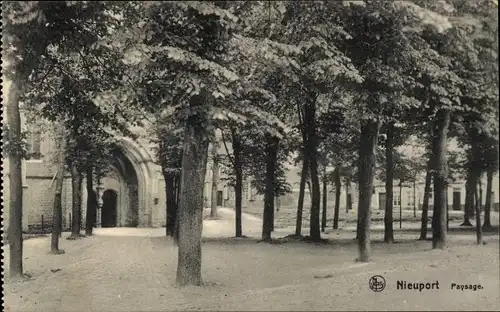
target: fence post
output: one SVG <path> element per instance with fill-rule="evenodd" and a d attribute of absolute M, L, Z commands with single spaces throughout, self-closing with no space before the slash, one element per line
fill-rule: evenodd
<path fill-rule="evenodd" d="M 41 218 L 41 228 L 43 234 L 44 232 L 44 218 L 42 213 Z"/>

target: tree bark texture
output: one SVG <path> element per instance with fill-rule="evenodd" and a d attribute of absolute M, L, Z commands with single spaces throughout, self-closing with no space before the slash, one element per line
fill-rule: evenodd
<path fill-rule="evenodd" d="M 479 197 L 478 197 L 480 208 L 481 213 L 483 210 L 483 204 L 482 206 L 483 198 L 483 191 L 482 187 L 481 176 L 478 181 L 478 185 Z"/>
<path fill-rule="evenodd" d="M 352 204 L 351 189 L 351 183 L 350 179 L 346 179 L 346 201 L 347 199 L 346 208 L 346 213 L 352 210 Z"/>
<path fill-rule="evenodd" d="M 7 238 L 9 245 L 10 256 L 9 261 L 10 277 L 20 277 L 23 273 L 23 249 L 22 226 L 23 200 L 22 175 L 22 163 L 21 136 L 21 122 L 19 108 L 19 98 L 21 82 L 16 79 L 11 82 L 11 87 L 9 91 L 8 101 L 6 110 L 7 116 L 9 142 L 14 145 L 8 155 L 9 163 L 9 225 L 7 234 Z"/>
<path fill-rule="evenodd" d="M 20 95 L 24 93 L 24 86 L 27 81 L 33 69 L 37 67 L 40 60 L 40 56 L 44 53 L 49 42 L 46 36 L 35 36 L 30 43 L 31 47 L 29 55 L 32 57 L 21 59 L 16 57 L 15 53 L 3 53 L 2 58 L 3 63 L 2 66 L 3 72 L 6 78 L 11 81 L 6 106 L 6 113 L 8 129 L 8 137 L 9 143 L 14 145 L 8 155 L 9 163 L 9 221 L 6 238 L 9 244 L 9 268 L 11 277 L 21 277 L 23 274 L 23 240 L 22 233 L 23 195 L 22 172 L 22 161 L 23 155 L 21 147 L 21 118 L 19 108 Z M 3 26 L 4 42 L 8 45 L 22 49 L 25 44 L 22 38 L 15 36 L 14 28 L 19 26 L 10 20 L 6 19 Z M 37 33 L 43 33 L 45 23 L 44 19 L 38 18 L 33 26 L 37 29 L 42 31 Z"/>
<path fill-rule="evenodd" d="M 212 180 L 211 201 L 211 205 L 210 214 L 211 218 L 217 218 L 217 196 L 219 177 L 219 170 L 218 147 L 218 142 L 214 141 L 212 148 Z"/>
<path fill-rule="evenodd" d="M 166 204 L 166 236 L 170 236 L 173 237 L 174 235 L 176 219 L 177 211 L 176 195 L 175 182 L 175 173 L 170 171 L 166 172 L 165 169 L 163 170 L 164 182 L 165 180 Z"/>
<path fill-rule="evenodd" d="M 476 237 L 477 245 L 481 245 L 483 241 L 482 238 L 481 216 L 480 210 L 480 206 L 481 204 L 477 187 L 477 183 L 475 186 L 475 207 L 476 227 Z"/>
<path fill-rule="evenodd" d="M 446 226 L 447 232 L 449 229 L 449 211 L 448 196 L 449 186 L 447 181 L 445 188 L 445 198 L 446 216 Z"/>
<path fill-rule="evenodd" d="M 316 133 L 316 95 L 310 95 L 310 101 L 306 105 L 304 120 L 305 120 L 305 127 L 307 139 L 306 144 L 306 153 L 308 154 L 309 160 L 312 192 L 311 197 L 310 220 L 310 236 L 312 240 L 321 240 L 320 221 L 320 186 L 318 174 L 318 170 L 317 151 L 318 141 Z"/>
<path fill-rule="evenodd" d="M 307 154 L 304 149 L 303 154 L 303 158 L 300 183 L 299 192 L 296 221 L 295 236 L 301 236 L 302 234 L 301 229 L 302 231 L 303 209 L 305 193 L 305 188 L 307 180 L 308 174 L 309 164 L 309 160 Z"/>
<path fill-rule="evenodd" d="M 494 170 L 488 168 L 487 173 L 486 197 L 485 201 L 484 214 L 484 221 L 483 226 L 486 230 L 487 229 L 492 227 L 491 222 L 492 196 L 492 186 L 493 180 Z"/>
<path fill-rule="evenodd" d="M 63 131 L 61 131 L 62 134 L 60 140 L 58 148 L 58 164 L 55 183 L 55 190 L 53 212 L 53 218 L 51 238 L 51 253 L 55 254 L 59 254 L 63 252 L 59 248 L 59 238 L 61 234 L 62 224 L 62 195 L 64 179 L 65 167 L 66 162 L 65 159 L 65 137 Z"/>
<path fill-rule="evenodd" d="M 465 197 L 464 216 L 464 220 L 461 226 L 472 226 L 472 223 L 470 222 L 470 218 L 472 215 L 470 211 L 475 209 L 474 206 L 474 189 L 475 179 L 474 174 L 470 171 L 474 170 L 469 166 L 466 180 L 465 189 L 465 193 L 466 191 Z"/>
<path fill-rule="evenodd" d="M 71 236 L 67 239 L 76 239 L 80 238 L 81 224 L 81 218 L 82 212 L 81 214 L 82 194 L 82 176 L 77 165 L 74 162 L 71 166 L 72 195 L 72 228 L 71 226 L 72 231 Z"/>
<path fill-rule="evenodd" d="M 178 238 L 178 262 L 176 282 L 179 285 L 198 285 L 202 285 L 201 266 L 202 254 L 201 241 L 203 222 L 203 208 L 204 204 L 203 193 L 207 163 L 207 156 L 209 143 L 204 125 L 208 122 L 205 115 L 193 117 L 186 122 L 184 139 L 182 163 L 181 190 L 177 221 L 179 233 Z"/>
<path fill-rule="evenodd" d="M 470 218 L 474 217 L 475 213 L 475 186 L 470 185 L 468 192 L 466 187 L 466 197 L 464 211 L 464 225 L 473 226 L 470 222 Z M 468 183 L 477 183 L 474 176 L 475 174 L 471 172 L 477 169 L 475 167 L 476 160 L 474 159 L 475 155 L 472 155 L 470 160 L 468 162 L 468 166 L 467 170 L 469 171 L 471 179 Z M 474 146 L 471 146 L 471 150 L 470 152 L 474 154 L 476 152 Z M 467 195 L 470 198 L 467 201 Z M 473 142 L 474 139 L 470 140 Z M 466 182 L 467 184 L 467 179 Z"/>
<path fill-rule="evenodd" d="M 421 225 L 420 240 L 426 240 L 427 238 L 428 215 L 429 206 L 429 202 L 430 196 L 432 192 L 431 186 L 432 178 L 432 173 L 431 169 L 432 165 L 432 160 L 428 160 L 426 175 L 425 179 L 424 194 L 422 206 Z"/>
<path fill-rule="evenodd" d="M 384 242 L 389 243 L 394 243 L 393 216 L 393 194 L 394 172 L 393 151 L 394 153 L 394 123 L 387 124 L 385 147 L 386 167 L 385 189 L 386 193 L 385 211 L 384 220 Z"/>
<path fill-rule="evenodd" d="M 446 206 L 445 208 L 446 200 L 446 180 L 448 176 L 447 171 L 447 137 L 450 120 L 450 111 L 441 109 L 436 114 L 436 119 L 434 122 L 433 149 L 434 161 L 434 200 L 432 226 L 433 233 L 432 244 L 432 249 L 444 249 L 446 246 Z"/>
<path fill-rule="evenodd" d="M 373 192 L 373 179 L 375 174 L 376 158 L 376 149 L 380 125 L 380 121 L 364 121 L 361 127 L 360 143 L 359 148 L 359 169 L 358 173 L 359 189 L 358 212 L 358 228 L 357 232 L 359 256 L 357 261 L 365 262 L 369 261 L 371 254 L 370 234 L 371 212 L 371 200 Z"/>
<path fill-rule="evenodd" d="M 277 164 L 277 148 L 278 142 L 277 138 L 273 137 L 269 135 L 266 135 L 266 176 L 264 200 L 263 226 L 262 233 L 262 241 L 269 241 L 271 238 L 271 233 L 273 230 L 273 225 L 274 221 L 273 218 L 275 191 L 275 172 Z"/>
<path fill-rule="evenodd" d="M 415 219 L 417 215 L 416 210 L 417 210 L 416 203 L 416 177 L 414 177 L 413 186 L 413 214 Z"/>
<path fill-rule="evenodd" d="M 403 182 L 401 179 L 399 182 L 399 227 L 401 230 L 402 226 L 402 190 Z"/>
<path fill-rule="evenodd" d="M 339 218 L 340 206 L 341 185 L 340 170 L 340 169 L 337 165 L 334 172 L 335 193 L 335 205 L 333 223 L 333 229 L 338 229 Z"/>
<path fill-rule="evenodd" d="M 325 232 L 327 220 L 327 185 L 326 170 L 324 170 L 324 172 L 322 184 L 322 207 L 323 205 L 321 224 L 321 231 L 324 232 Z"/>
<path fill-rule="evenodd" d="M 179 228 L 178 213 L 180 205 L 181 197 L 181 191 L 182 173 L 182 169 L 181 172 L 176 174 L 175 183 L 175 192 L 176 196 L 175 209 L 175 213 L 174 215 L 175 217 L 173 221 L 174 223 L 174 234 L 173 236 L 174 242 L 178 247 L 179 239 Z M 181 165 L 182 167 L 182 162 Z"/>
<path fill-rule="evenodd" d="M 243 171 L 242 146 L 240 137 L 236 133 L 234 129 L 232 131 L 232 143 L 234 158 L 234 167 L 236 183 L 235 184 L 235 237 L 242 237 L 242 195 L 243 175 Z"/>
<path fill-rule="evenodd" d="M 93 228 L 95 223 L 97 208 L 97 200 L 95 192 L 93 188 L 93 168 L 89 167 L 86 171 L 86 180 L 87 198 L 86 217 L 86 221 L 85 232 L 87 236 L 93 236 Z"/>

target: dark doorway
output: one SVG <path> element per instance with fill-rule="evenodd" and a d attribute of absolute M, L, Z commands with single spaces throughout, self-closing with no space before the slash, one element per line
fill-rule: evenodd
<path fill-rule="evenodd" d="M 217 206 L 222 206 L 223 204 L 223 191 L 217 191 Z"/>
<path fill-rule="evenodd" d="M 101 218 L 101 227 L 116 227 L 117 223 L 117 193 L 113 190 L 109 190 L 104 191 L 102 198 L 103 202 Z"/>
<path fill-rule="evenodd" d="M 386 193 L 379 193 L 379 210 L 383 210 L 385 209 L 386 201 Z"/>
<path fill-rule="evenodd" d="M 454 191 L 453 194 L 453 200 L 452 204 L 453 206 L 453 210 L 460 211 L 461 209 L 461 195 L 460 191 Z"/>

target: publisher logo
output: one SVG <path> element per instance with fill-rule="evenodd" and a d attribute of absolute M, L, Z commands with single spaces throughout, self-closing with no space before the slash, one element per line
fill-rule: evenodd
<path fill-rule="evenodd" d="M 380 292 L 384 290 L 386 286 L 386 282 L 384 277 L 380 275 L 374 275 L 376 276 L 372 276 L 369 281 L 369 286 L 372 291 L 376 292 Z"/>

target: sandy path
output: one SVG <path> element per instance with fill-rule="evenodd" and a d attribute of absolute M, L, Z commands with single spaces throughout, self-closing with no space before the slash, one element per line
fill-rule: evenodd
<path fill-rule="evenodd" d="M 141 229 L 117 228 L 113 229 L 98 229 L 95 236 L 76 241 L 61 240 L 61 246 L 67 254 L 57 256 L 49 255 L 49 237 L 25 240 L 24 257 L 25 270 L 34 278 L 23 282 L 7 282 L 5 298 L 7 311 L 144 311 L 189 310 L 369 310 L 494 310 L 500 303 L 498 237 L 492 236 L 485 237 L 488 244 L 484 246 L 474 246 L 474 235 L 449 235 L 450 248 L 445 251 L 429 251 L 430 242 L 416 242 L 408 233 L 395 235 L 399 239 L 411 237 L 411 241 L 391 245 L 373 244 L 373 262 L 366 264 L 353 263 L 357 253 L 351 231 L 340 231 L 329 234 L 337 241 L 329 245 L 290 243 L 280 245 L 256 244 L 254 240 L 209 240 L 203 244 L 203 277 L 208 286 L 180 288 L 174 286 L 177 258 L 177 249 L 169 238 L 164 237 L 164 229 Z M 220 220 L 204 220 L 204 238 L 234 236 L 234 212 L 229 209 L 220 209 Z M 414 292 L 395 290 L 395 284 L 398 279 L 413 281 L 440 281 L 440 291 Z M 261 221 L 255 217 L 243 214 L 244 235 L 260 237 Z M 368 279 L 375 274 L 384 275 L 388 283 L 386 290 L 376 294 L 367 287 Z M 449 287 L 452 282 L 472 284 L 480 283 L 485 289 L 474 292 L 451 291 Z M 331 274 L 331 278 L 314 278 Z M 53 274 L 52 269 L 61 269 Z"/>
<path fill-rule="evenodd" d="M 235 237 L 235 212 L 232 208 L 218 207 L 218 220 L 203 220 L 203 237 L 211 238 L 228 237 Z M 165 228 L 100 228 L 94 230 L 97 235 L 106 236 L 136 236 L 159 237 L 165 236 Z M 262 220 L 259 218 L 250 214 L 242 213 L 242 225 L 245 235 L 253 237 L 257 237 L 260 236 L 262 229 Z M 204 214 L 209 216 L 209 209 L 205 209 Z"/>

